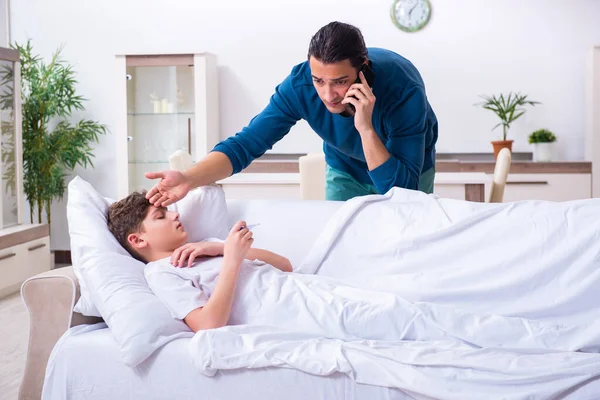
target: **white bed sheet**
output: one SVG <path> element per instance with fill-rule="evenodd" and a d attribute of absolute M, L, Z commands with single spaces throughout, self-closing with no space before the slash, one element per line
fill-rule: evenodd
<path fill-rule="evenodd" d="M 343 371 L 360 383 L 399 388 L 418 398 L 454 399 L 458 400 L 490 398 L 515 399 L 600 399 L 600 309 L 597 305 L 600 291 L 599 199 L 560 203 L 528 202 L 471 205 L 441 200 L 423 193 L 395 188 L 384 196 L 367 196 L 348 201 L 329 221 L 303 265 L 295 269 L 308 275 L 290 275 L 258 269 L 262 284 L 241 280 L 258 289 L 247 298 L 237 296 L 254 317 L 251 325 L 231 326 L 197 333 L 190 345 L 198 371 L 209 376 L 217 371 L 273 366 L 296 369 L 317 375 Z M 271 272 L 276 279 L 261 279 Z M 274 316 L 276 323 L 260 316 Z M 352 336 L 370 340 L 352 340 Z"/>
<path fill-rule="evenodd" d="M 121 360 L 117 345 L 104 323 L 93 325 L 84 325 L 72 328 L 63 335 L 53 350 L 47 368 L 42 400 L 117 400 L 121 399 L 136 400 L 190 399 L 299 400 L 317 400 L 384 399 L 413 399 L 399 390 L 367 385 L 358 384 L 347 375 L 339 373 L 328 376 L 318 376 L 287 368 L 265 368 L 224 371 L 213 377 L 204 376 L 194 368 L 188 349 L 189 339 L 182 339 L 170 342 L 148 360 L 136 368 L 126 367 Z"/>

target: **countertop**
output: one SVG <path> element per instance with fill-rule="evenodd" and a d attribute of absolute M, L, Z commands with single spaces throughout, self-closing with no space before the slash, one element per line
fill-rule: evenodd
<path fill-rule="evenodd" d="M 47 224 L 30 224 L 24 223 L 5 228 L 0 230 L 0 250 L 47 236 L 50 234 L 49 225 Z"/>
<path fill-rule="evenodd" d="M 524 174 L 549 173 L 570 174 L 592 174 L 592 163 L 588 161 L 570 161 L 536 162 L 531 160 L 531 153 L 514 153 L 509 173 Z M 495 161 L 492 153 L 443 153 L 436 156 L 436 172 L 475 172 L 494 173 Z M 242 172 L 257 173 L 267 173 L 271 172 L 282 173 L 299 173 L 298 158 L 301 154 L 288 154 L 282 155 L 266 154 L 253 162 Z"/>
<path fill-rule="evenodd" d="M 567 174 L 591 174 L 592 170 L 592 163 L 587 161 L 568 161 L 546 162 L 522 161 L 512 161 L 509 173 L 518 174 L 552 173 Z M 495 165 L 495 161 L 468 161 L 449 160 L 445 161 L 436 161 L 436 172 L 478 172 L 493 173 Z"/>
<path fill-rule="evenodd" d="M 216 182 L 221 185 L 246 185 L 250 184 L 273 185 L 296 185 L 300 184 L 300 177 L 299 173 L 281 172 L 275 173 L 246 173 L 236 174 Z M 435 177 L 435 183 L 440 184 L 460 185 L 469 184 L 486 184 L 492 180 L 487 174 L 480 172 L 467 172 L 463 173 L 451 172 L 444 172 L 442 173 L 437 173 Z"/>

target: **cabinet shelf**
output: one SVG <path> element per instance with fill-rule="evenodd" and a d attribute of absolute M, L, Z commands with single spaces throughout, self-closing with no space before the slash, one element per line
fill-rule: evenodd
<path fill-rule="evenodd" d="M 137 164 L 141 165 L 152 164 L 169 164 L 169 161 L 167 160 L 150 160 L 146 161 L 140 160 L 131 160 L 127 163 L 130 164 Z M 192 162 L 195 163 L 195 161 Z"/>
<path fill-rule="evenodd" d="M 131 160 L 127 163 L 130 164 L 169 164 L 169 161 L 165 160 L 155 160 L 149 161 L 135 160 Z"/>
<path fill-rule="evenodd" d="M 132 164 L 169 164 L 169 161 L 167 160 L 151 160 L 147 161 L 139 160 L 131 160 L 127 163 Z"/>
<path fill-rule="evenodd" d="M 193 112 L 187 112 L 167 113 L 130 113 L 132 112 L 126 114 L 129 116 L 164 116 L 177 115 L 192 116 L 196 114 Z"/>

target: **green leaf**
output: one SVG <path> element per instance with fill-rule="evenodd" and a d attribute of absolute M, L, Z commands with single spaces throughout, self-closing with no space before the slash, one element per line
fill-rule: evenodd
<path fill-rule="evenodd" d="M 50 220 L 50 205 L 53 200 L 62 198 L 65 190 L 65 178 L 70 170 L 78 166 L 86 167 L 91 164 L 93 156 L 91 144 L 98 141 L 99 135 L 108 133 L 106 127 L 100 123 L 90 120 L 71 121 L 72 111 L 85 109 L 83 103 L 88 100 L 77 94 L 77 83 L 75 71 L 61 56 L 64 46 L 60 46 L 47 64 L 39 55 L 33 54 L 33 43 L 29 40 L 23 44 L 15 43 L 10 46 L 20 52 L 23 165 L 23 189 L 33 215 L 34 210 L 45 210 Z M 2 159 L 4 163 L 14 152 L 14 144 L 2 138 Z M 4 84 L 12 80 L 13 72 L 10 66 L 2 65 L 0 69 L 0 83 Z M 0 93 L 0 106 L 11 105 L 14 95 L 10 90 Z M 7 174 L 14 173 L 10 167 L 3 172 Z"/>
<path fill-rule="evenodd" d="M 500 95 L 491 95 L 493 96 L 479 95 L 484 101 L 476 104 L 487 110 L 494 112 L 501 121 L 491 129 L 493 130 L 500 126 L 504 126 L 508 130 L 511 124 L 523 115 L 526 111 L 525 106 L 534 106 L 541 103 L 540 102 L 528 100 L 528 96 L 517 93 L 510 92 L 506 95 L 500 92 Z"/>
<path fill-rule="evenodd" d="M 530 144 L 535 143 L 550 143 L 556 141 L 557 139 L 554 133 L 547 129 L 538 129 L 530 134 L 528 138 L 528 141 Z"/>

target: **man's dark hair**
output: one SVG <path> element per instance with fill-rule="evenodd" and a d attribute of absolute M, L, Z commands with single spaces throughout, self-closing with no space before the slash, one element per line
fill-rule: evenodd
<path fill-rule="evenodd" d="M 325 64 L 332 64 L 348 59 L 354 68 L 359 68 L 367 60 L 368 54 L 361 31 L 356 27 L 345 23 L 337 22 L 332 22 L 321 28 L 312 38 L 309 47 L 308 60 L 311 56 Z"/>
<path fill-rule="evenodd" d="M 137 251 L 130 246 L 127 240 L 128 235 L 140 231 L 142 223 L 146 216 L 150 207 L 150 203 L 146 197 L 146 190 L 134 192 L 121 200 L 114 203 L 109 207 L 107 219 L 108 228 L 122 246 L 135 258 L 141 261 L 146 262 Z"/>

